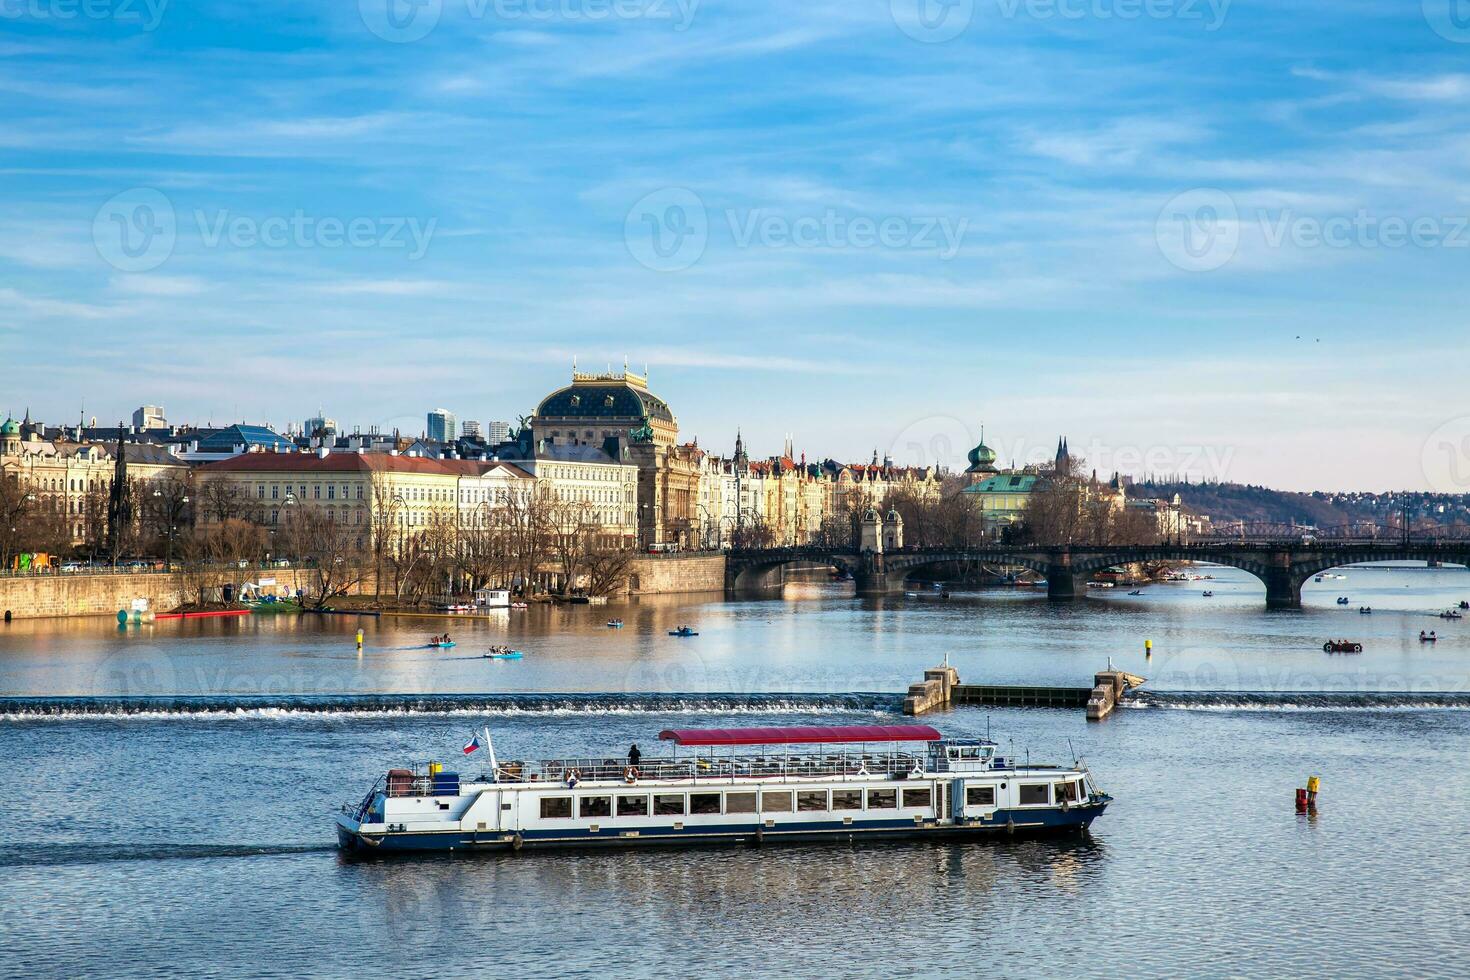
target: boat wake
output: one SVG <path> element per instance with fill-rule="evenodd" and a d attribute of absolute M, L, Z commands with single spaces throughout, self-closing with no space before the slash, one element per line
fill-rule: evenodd
<path fill-rule="evenodd" d="M 122 845 L 108 842 L 104 843 L 40 844 L 36 843 L 0 845 L 0 867 L 40 867 L 135 861 L 190 860 L 312 853 L 335 850 L 333 845 L 225 845 L 191 844 Z"/>
<path fill-rule="evenodd" d="M 1327 692 L 1173 692 L 1142 689 L 1132 693 L 1120 706 L 1127 709 L 1163 709 L 1231 712 L 1319 712 L 1371 711 L 1470 710 L 1470 694 L 1402 692 L 1389 693 Z"/>
<path fill-rule="evenodd" d="M 461 716 L 697 714 L 702 715 L 780 714 L 897 713 L 901 699 L 898 695 L 874 693 L 828 694 L 636 694 L 549 694 L 244 696 L 0 698 L 0 722 L 95 720 L 198 720 L 336 718 L 392 718 L 410 716 Z"/>

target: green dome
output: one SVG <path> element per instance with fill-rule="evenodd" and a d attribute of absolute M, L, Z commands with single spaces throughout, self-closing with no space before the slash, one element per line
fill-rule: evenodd
<path fill-rule="evenodd" d="M 994 472 L 997 454 L 984 443 L 982 431 L 982 440 L 976 447 L 969 452 L 968 457 L 970 464 L 969 472 Z"/>
<path fill-rule="evenodd" d="M 0 435 L 18 435 L 20 431 L 20 425 L 11 418 L 8 418 L 0 427 Z"/>

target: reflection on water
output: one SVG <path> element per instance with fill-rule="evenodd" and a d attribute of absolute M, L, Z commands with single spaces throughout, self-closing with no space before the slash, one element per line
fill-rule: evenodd
<path fill-rule="evenodd" d="M 1149 678 L 1154 691 L 1245 691 L 1466 692 L 1465 661 L 1470 655 L 1470 621 L 1441 621 L 1434 614 L 1470 595 L 1470 574 L 1464 569 L 1349 569 L 1347 580 L 1308 585 L 1302 612 L 1266 612 L 1260 583 L 1239 570 L 1220 568 L 1207 599 L 1197 583 L 1160 584 L 1135 597 L 1116 590 L 1068 606 L 1048 603 L 1038 590 L 993 590 L 954 596 L 857 600 L 848 587 L 817 580 L 788 586 L 785 599 L 727 601 L 711 596 L 666 596 L 606 607 L 541 607 L 452 625 L 459 646 L 449 652 L 425 648 L 429 636 L 446 628 L 442 619 L 276 616 L 165 623 L 121 630 L 105 619 L 27 621 L 0 630 L 0 690 L 14 694 L 284 696 L 317 694 L 566 692 L 727 694 L 899 692 L 947 655 L 967 680 L 1078 686 L 1108 662 Z M 1362 655 L 1323 654 L 1323 640 L 1341 636 L 1363 643 Z M 493 644 L 509 644 L 527 654 L 522 661 L 487 661 L 478 655 Z M 1372 617 L 1335 604 L 1337 593 L 1375 608 Z M 684 640 L 666 634 L 683 622 L 698 626 L 701 636 Z M 1442 636 L 1434 646 L 1418 643 L 1418 631 L 1433 628 Z M 353 642 L 360 625 L 367 635 L 363 652 Z M 626 628 L 609 631 L 604 622 L 616 615 Z M 1153 657 L 1144 657 L 1144 639 L 1153 640 Z"/>

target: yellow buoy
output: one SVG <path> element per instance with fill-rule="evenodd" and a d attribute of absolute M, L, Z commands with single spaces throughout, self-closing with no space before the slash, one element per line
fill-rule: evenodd
<path fill-rule="evenodd" d="M 1146 657 L 1151 657 L 1152 649 L 1152 641 L 1149 639 L 1145 639 L 1145 651 Z"/>
<path fill-rule="evenodd" d="M 1309 793 L 1314 795 L 1318 793 L 1320 784 L 1320 780 L 1318 776 L 1309 776 L 1307 783 L 1307 789 Z"/>

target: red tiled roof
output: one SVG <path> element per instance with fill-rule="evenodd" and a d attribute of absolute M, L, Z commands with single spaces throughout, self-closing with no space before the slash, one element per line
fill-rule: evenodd
<path fill-rule="evenodd" d="M 381 453 L 365 453 L 343 452 L 320 456 L 314 453 L 246 453 L 229 459 L 207 464 L 200 468 L 205 472 L 296 472 L 313 473 L 381 472 L 418 473 L 432 475 L 455 475 L 460 472 L 445 464 L 468 462 L 464 461 L 443 461 L 420 457 L 397 456 Z"/>

